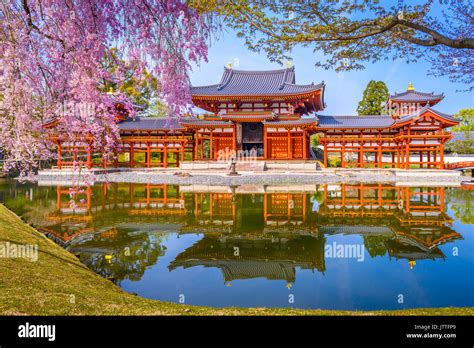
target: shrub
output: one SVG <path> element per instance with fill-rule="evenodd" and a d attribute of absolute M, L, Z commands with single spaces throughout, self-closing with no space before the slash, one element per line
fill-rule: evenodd
<path fill-rule="evenodd" d="M 341 167 L 341 161 L 340 157 L 336 156 L 330 156 L 329 155 L 328 160 L 329 167 Z"/>

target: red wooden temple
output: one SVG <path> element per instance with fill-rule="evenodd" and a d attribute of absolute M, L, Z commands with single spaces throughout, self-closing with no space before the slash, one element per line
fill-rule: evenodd
<path fill-rule="evenodd" d="M 84 166 L 105 165 L 136 167 L 161 167 L 178 166 L 183 160 L 228 160 L 233 157 L 250 156 L 263 160 L 314 160 L 310 146 L 310 135 L 319 134 L 319 143 L 324 147 L 323 166 L 330 166 L 330 158 L 336 156 L 341 167 L 440 168 L 444 168 L 444 145 L 452 136 L 445 129 L 459 123 L 451 116 L 432 109 L 445 96 L 415 91 L 411 84 L 406 92 L 391 95 L 387 103 L 388 115 L 364 116 L 333 116 L 316 114 L 324 108 L 325 83 L 301 85 L 295 82 L 295 68 L 265 71 L 248 71 L 225 68 L 219 84 L 192 87 L 191 92 L 194 105 L 209 112 L 205 115 L 175 119 L 138 118 L 119 120 L 119 126 L 122 144 L 121 151 L 113 163 L 103 163 L 101 155 L 96 153 L 87 141 L 73 143 L 63 143 L 59 136 L 53 137 L 58 149 L 58 168 L 70 166 L 74 162 Z"/>

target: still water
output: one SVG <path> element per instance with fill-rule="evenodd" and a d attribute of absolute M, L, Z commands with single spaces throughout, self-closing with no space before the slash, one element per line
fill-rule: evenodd
<path fill-rule="evenodd" d="M 458 306 L 474 306 L 474 214 L 472 209 L 474 191 L 460 188 L 426 187 L 405 187 L 374 184 L 277 187 L 224 187 L 202 188 L 187 186 L 131 184 L 103 184 L 72 190 L 68 187 L 25 185 L 10 181 L 0 182 L 0 201 L 59 244 L 79 256 L 82 262 L 99 274 L 110 279 L 127 291 L 144 297 L 196 305 L 259 307 L 286 307 L 363 310 Z"/>

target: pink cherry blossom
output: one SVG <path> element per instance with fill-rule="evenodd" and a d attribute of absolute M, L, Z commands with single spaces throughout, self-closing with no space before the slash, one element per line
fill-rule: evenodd
<path fill-rule="evenodd" d="M 114 105 L 118 101 L 133 114 L 132 104 L 124 94 L 109 95 L 103 92 L 102 80 L 121 82 L 129 66 L 118 67 L 113 74 L 106 70 L 101 63 L 111 47 L 116 48 L 128 62 L 132 62 L 137 72 L 149 71 L 159 78 L 159 94 L 167 104 L 171 115 L 177 117 L 188 111 L 191 100 L 188 74 L 193 64 L 198 64 L 207 58 L 207 46 L 212 32 L 216 29 L 211 16 L 198 14 L 181 0 L 139 0 L 131 1 L 109 0 L 9 0 L 0 7 L 0 149 L 5 155 L 4 170 L 16 172 L 23 177 L 27 177 L 37 170 L 40 163 L 54 158 L 54 144 L 48 140 L 48 134 L 43 126 L 54 119 L 57 123 L 55 130 L 63 142 L 91 142 L 96 151 L 112 156 L 117 147 L 119 135 L 115 120 Z"/>

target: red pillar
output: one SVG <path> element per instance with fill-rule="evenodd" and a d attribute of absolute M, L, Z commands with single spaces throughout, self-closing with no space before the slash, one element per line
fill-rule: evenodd
<path fill-rule="evenodd" d="M 150 168 L 151 166 L 151 155 L 150 142 L 147 142 L 147 150 L 146 157 L 147 155 L 146 164 L 147 168 Z"/>
<path fill-rule="evenodd" d="M 210 147 L 210 158 L 211 160 L 214 159 L 214 152 L 213 135 L 213 131 L 214 130 L 210 129 L 210 145 L 209 143 Z"/>
<path fill-rule="evenodd" d="M 328 163 L 327 148 L 327 144 L 325 140 L 324 143 L 324 151 L 323 155 L 324 161 L 324 167 L 326 167 L 327 169 Z"/>
<path fill-rule="evenodd" d="M 381 148 L 382 150 L 381 144 L 379 144 L 378 149 L 378 165 L 376 165 L 380 168 L 382 168 L 382 153 Z"/>
<path fill-rule="evenodd" d="M 396 152 L 396 168 L 399 168 L 400 163 L 399 162 L 399 150 L 398 145 L 397 143 Z"/>
<path fill-rule="evenodd" d="M 399 157 L 399 164 L 398 168 L 403 168 L 404 164 L 403 165 L 404 160 L 404 156 L 403 147 L 399 145 L 398 153 Z"/>
<path fill-rule="evenodd" d="M 199 141 L 198 132 L 196 129 L 195 136 L 194 142 L 195 140 L 194 147 L 194 160 L 198 160 L 199 148 Z"/>
<path fill-rule="evenodd" d="M 408 169 L 410 168 L 410 153 L 409 144 L 407 141 L 405 148 L 405 155 L 406 157 L 405 168 Z"/>
<path fill-rule="evenodd" d="M 268 142 L 267 133 L 267 128 L 264 124 L 264 130 L 263 128 L 264 136 L 264 159 L 267 159 Z M 236 150 L 235 139 L 235 133 L 234 136 L 234 150 Z M 234 133 L 235 131 L 235 126 L 234 128 Z"/>
<path fill-rule="evenodd" d="M 130 149 L 130 167 L 133 168 L 134 166 L 134 143 L 132 142 L 129 143 Z"/>
<path fill-rule="evenodd" d="M 92 154 L 91 144 L 89 142 L 87 149 L 87 167 L 89 170 L 92 166 L 92 162 L 91 158 Z"/>
<path fill-rule="evenodd" d="M 345 168 L 345 143 L 342 143 L 341 154 L 341 167 L 344 168 Z"/>
<path fill-rule="evenodd" d="M 444 144 L 440 144 L 440 169 L 444 169 L 445 165 L 444 162 Z"/>
<path fill-rule="evenodd" d="M 308 158 L 307 153 L 308 153 L 307 144 L 307 135 L 306 130 L 303 130 L 303 159 L 307 159 Z"/>
<path fill-rule="evenodd" d="M 408 138 L 406 140 L 406 169 L 410 169 L 410 151 L 411 133 L 409 128 L 407 132 Z"/>
<path fill-rule="evenodd" d="M 59 140 L 58 139 L 57 148 L 57 163 L 58 169 L 62 169 L 62 165 L 61 152 L 61 144 Z"/>
<path fill-rule="evenodd" d="M 236 126 L 234 123 L 233 128 L 233 149 L 236 153 L 237 149 L 237 135 Z M 264 135 L 266 138 L 266 129 L 264 126 Z M 266 153 L 266 144 L 264 144 L 265 148 L 264 147 Z"/>
<path fill-rule="evenodd" d="M 291 149 L 291 133 L 289 128 L 287 131 L 287 155 L 288 159 L 290 159 L 292 158 Z"/>

